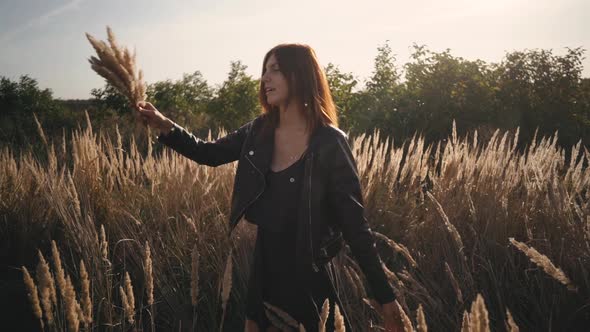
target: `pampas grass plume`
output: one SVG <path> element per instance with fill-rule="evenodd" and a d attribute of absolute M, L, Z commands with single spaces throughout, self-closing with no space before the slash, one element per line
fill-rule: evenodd
<path fill-rule="evenodd" d="M 80 277 L 82 289 L 81 292 L 81 307 L 85 324 L 89 327 L 93 319 L 92 314 L 92 310 L 93 310 L 91 297 L 90 290 L 90 283 L 89 276 L 84 263 L 82 259 L 80 262 Z"/>
<path fill-rule="evenodd" d="M 417 332 L 426 332 L 429 330 L 428 329 L 423 308 L 422 304 L 419 304 L 417 311 L 417 315 L 416 319 L 417 323 L 417 329 L 416 327 Z"/>
<path fill-rule="evenodd" d="M 131 280 L 128 272 L 126 270 L 125 274 L 124 285 L 124 291 L 121 286 L 120 290 L 123 295 L 124 292 L 125 296 L 122 295 L 125 313 L 130 324 L 134 323 L 135 306 L 135 302 Z"/>
<path fill-rule="evenodd" d="M 330 308 L 329 299 L 326 298 L 322 306 L 322 309 L 320 317 L 319 326 L 319 332 L 325 332 L 326 330 L 326 324 L 330 310 Z"/>
<path fill-rule="evenodd" d="M 151 254 L 149 243 L 146 240 L 145 247 L 145 260 L 144 265 L 145 271 L 146 292 L 147 300 L 148 305 L 152 305 L 154 301 L 154 297 L 153 295 L 154 289 L 153 270 Z"/>
<path fill-rule="evenodd" d="M 337 303 L 335 303 L 334 308 L 334 326 L 335 332 L 344 332 L 346 331 L 344 322 L 344 318 L 340 311 L 340 309 Z"/>
<path fill-rule="evenodd" d="M 66 292 L 67 286 L 66 284 L 65 273 L 62 266 L 60 254 L 55 241 L 53 240 L 51 241 L 52 251 L 52 255 L 57 282 L 58 287 L 61 295 L 64 300 L 66 297 Z"/>
<path fill-rule="evenodd" d="M 39 319 L 42 329 L 44 325 L 42 318 L 42 312 L 40 304 L 37 286 L 35 284 L 26 267 L 22 266 L 24 283 L 27 288 L 28 292 L 28 296 L 32 305 L 33 313 Z"/>
<path fill-rule="evenodd" d="M 119 45 L 111 28 L 107 25 L 107 35 L 108 43 L 97 39 L 86 32 L 86 37 L 96 52 L 97 57 L 91 56 L 88 60 L 92 69 L 114 87 L 123 95 L 127 98 L 131 105 L 135 106 L 140 101 L 146 99 L 146 85 L 143 81 L 143 72 L 136 70 L 136 53 L 131 54 L 127 48 L 124 48 Z M 134 113 L 137 117 L 138 113 Z"/>
<path fill-rule="evenodd" d="M 76 293 L 72 282 L 69 276 L 66 277 L 64 296 L 66 316 L 67 321 L 68 325 L 70 331 L 78 331 L 80 322 L 79 311 L 80 313 L 79 304 L 76 299 Z"/>
<path fill-rule="evenodd" d="M 577 288 L 565 274 L 560 268 L 556 267 L 548 257 L 542 254 L 532 247 L 530 247 L 523 243 L 518 241 L 513 238 L 509 238 L 510 243 L 525 254 L 533 262 L 538 266 L 542 268 L 547 274 L 566 286 L 568 290 L 575 292 L 577 291 Z"/>
<path fill-rule="evenodd" d="M 53 306 L 57 306 L 57 298 L 55 286 L 55 281 L 50 271 L 49 265 L 40 251 L 38 250 L 39 262 L 36 269 L 39 287 L 41 303 L 46 318 L 49 325 L 53 325 Z"/>

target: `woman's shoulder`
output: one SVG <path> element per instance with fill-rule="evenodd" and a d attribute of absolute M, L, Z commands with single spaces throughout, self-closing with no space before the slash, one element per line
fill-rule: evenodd
<path fill-rule="evenodd" d="M 348 140 L 348 134 L 342 130 L 342 129 L 331 124 L 327 124 L 329 125 L 325 126 L 326 130 L 332 138 L 337 139 L 341 139 Z"/>
<path fill-rule="evenodd" d="M 249 127 L 258 126 L 265 121 L 265 114 L 258 114 L 258 115 L 248 121 L 247 123 L 243 124 L 243 126 L 251 126 Z"/>
<path fill-rule="evenodd" d="M 329 168 L 329 166 L 343 159 L 349 158 L 350 149 L 349 138 L 348 134 L 341 129 L 333 125 L 325 125 L 319 128 L 317 136 L 312 144 L 315 145 L 314 149 L 317 153 L 318 161 L 324 166 Z"/>
<path fill-rule="evenodd" d="M 341 143 L 348 142 L 349 137 L 348 134 L 338 127 L 331 124 L 326 125 L 322 126 L 318 129 L 319 131 L 318 135 L 317 140 L 320 146 L 330 146 Z"/>
<path fill-rule="evenodd" d="M 346 169 L 355 170 L 355 159 L 349 143 L 349 135 L 341 129 L 332 125 L 321 127 L 321 133 L 316 140 L 318 145 L 316 151 L 318 152 L 316 156 L 320 166 L 328 176 L 333 175 L 334 169 Z"/>
<path fill-rule="evenodd" d="M 261 126 L 265 121 L 265 114 L 259 114 L 257 116 L 242 124 L 237 130 L 243 132 L 248 135 L 253 132 L 257 132 Z"/>

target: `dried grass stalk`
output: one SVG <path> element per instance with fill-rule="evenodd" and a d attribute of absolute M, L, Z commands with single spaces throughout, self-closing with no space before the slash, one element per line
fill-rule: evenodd
<path fill-rule="evenodd" d="M 345 330 L 344 318 L 340 311 L 340 309 L 337 303 L 335 303 L 334 316 L 334 326 L 335 332 L 345 332 L 346 328 Z"/>
<path fill-rule="evenodd" d="M 151 251 L 148 243 L 146 240 L 145 247 L 145 254 L 144 269 L 145 275 L 146 291 L 147 301 L 148 305 L 152 305 L 154 301 L 153 291 L 154 291 L 153 268 L 152 264 Z"/>
<path fill-rule="evenodd" d="M 56 292 L 55 281 L 50 271 L 49 265 L 40 251 L 38 251 L 39 261 L 36 269 L 37 273 L 38 285 L 40 293 L 41 304 L 47 320 L 48 325 L 53 325 L 53 306 L 57 306 L 57 297 Z"/>
<path fill-rule="evenodd" d="M 459 252 L 463 255 L 464 246 L 460 235 L 456 228 L 450 221 L 442 206 L 430 192 L 427 193 L 428 198 L 432 201 L 435 206 L 445 225 L 447 230 L 453 239 L 457 246 Z M 464 256 L 462 257 L 466 260 Z"/>
<path fill-rule="evenodd" d="M 106 233 L 104 227 L 104 225 L 101 225 L 100 232 L 100 240 L 99 238 L 100 243 L 99 244 L 101 252 L 101 257 L 104 263 L 110 268 L 111 264 L 108 257 L 109 256 L 108 251 L 108 241 L 106 237 Z"/>
<path fill-rule="evenodd" d="M 358 294 L 361 298 L 363 298 L 367 297 L 367 295 L 366 290 L 362 281 L 359 275 L 354 268 L 347 266 L 346 265 L 346 270 L 349 274 L 354 282 L 355 288 Z"/>
<path fill-rule="evenodd" d="M 50 146 L 48 144 L 48 141 L 45 134 L 43 129 L 35 113 L 33 113 L 35 123 L 40 137 L 41 137 L 43 143 L 46 147 Z"/>
<path fill-rule="evenodd" d="M 556 267 L 548 257 L 538 252 L 535 248 L 527 246 L 527 245 L 514 239 L 515 238 L 509 238 L 510 243 L 525 254 L 533 262 L 543 269 L 547 274 L 553 278 L 566 286 L 568 290 L 575 292 L 577 291 L 577 288 L 565 274 L 560 268 Z"/>
<path fill-rule="evenodd" d="M 125 288 L 120 287 L 120 292 L 122 292 L 122 299 L 126 316 L 129 323 L 132 324 L 134 323 L 135 305 L 134 295 L 133 292 L 133 288 L 130 277 L 128 272 L 126 270 L 124 284 Z M 125 294 L 123 297 L 123 293 Z"/>
<path fill-rule="evenodd" d="M 193 306 L 196 306 L 198 302 L 198 296 L 199 272 L 198 274 L 199 268 L 199 255 L 196 244 L 193 248 L 191 255 L 191 301 Z"/>
<path fill-rule="evenodd" d="M 117 43 L 116 38 L 111 28 L 107 26 L 108 43 L 97 39 L 86 32 L 87 38 L 95 50 L 98 57 L 92 56 L 88 59 L 92 69 L 127 98 L 132 105 L 136 105 L 140 101 L 146 99 L 146 85 L 143 79 L 143 72 L 136 69 L 136 54 L 131 55 L 128 49 L 122 47 Z"/>
<path fill-rule="evenodd" d="M 38 289 L 34 282 L 33 278 L 30 275 L 26 267 L 22 266 L 24 283 L 28 291 L 28 296 L 31 303 L 34 315 L 39 319 L 42 330 L 44 325 L 42 318 L 42 312 L 40 303 L 39 298 Z"/>
<path fill-rule="evenodd" d="M 273 326 L 278 328 L 282 331 L 292 331 L 298 328 L 299 323 L 294 319 L 287 313 L 281 309 L 270 304 L 264 301 L 265 310 L 265 314 Z"/>
<path fill-rule="evenodd" d="M 418 316 L 416 317 L 417 323 L 417 329 L 416 327 L 417 332 L 427 332 L 428 330 L 424 312 L 423 309 L 422 304 L 419 304 L 416 315 Z"/>
<path fill-rule="evenodd" d="M 382 262 L 381 264 L 384 271 L 389 281 L 395 283 L 395 285 L 402 286 L 403 284 L 403 283 L 393 271 L 392 271 Z"/>
<path fill-rule="evenodd" d="M 363 298 L 362 301 L 374 311 L 378 313 L 378 314 L 382 316 L 382 312 L 381 314 L 379 307 L 380 308 L 379 304 L 376 300 L 367 298 Z"/>
<path fill-rule="evenodd" d="M 506 309 L 507 319 L 506 323 L 507 327 L 507 331 L 512 332 L 519 332 L 519 328 L 517 324 L 516 324 L 510 311 L 508 310 L 510 309 Z"/>
<path fill-rule="evenodd" d="M 319 332 L 325 332 L 326 330 L 326 324 L 330 310 L 330 308 L 329 299 L 326 298 L 322 306 L 322 310 L 321 312 L 319 324 L 319 329 L 318 327 Z"/>
<path fill-rule="evenodd" d="M 394 251 L 395 252 L 401 254 L 410 264 L 413 268 L 415 268 L 419 265 L 417 263 L 410 253 L 407 247 L 403 245 L 396 242 L 385 235 L 375 231 L 371 232 L 378 238 L 382 240 L 388 244 Z"/>
<path fill-rule="evenodd" d="M 57 284 L 61 295 L 64 300 L 66 297 L 66 292 L 67 286 L 66 284 L 65 273 L 62 266 L 60 254 L 55 241 L 53 239 L 51 243 L 52 249 L 52 256 L 54 264 L 55 273 L 56 273 Z"/>
<path fill-rule="evenodd" d="M 402 321 L 404 329 L 405 332 L 413 332 L 414 330 L 411 320 L 402 307 L 397 300 L 395 300 L 395 304 L 398 308 Z"/>
<path fill-rule="evenodd" d="M 464 310 L 463 316 L 461 328 L 461 332 L 470 332 L 470 330 L 469 323 L 470 325 L 469 318 L 469 314 L 467 310 L 465 312 Z"/>
<path fill-rule="evenodd" d="M 470 332 L 489 332 L 489 321 L 488 312 L 486 308 L 484 300 L 481 294 L 477 294 L 476 298 L 472 305 L 470 314 L 469 319 L 469 328 Z"/>
<path fill-rule="evenodd" d="M 229 298 L 232 286 L 232 254 L 230 250 L 230 254 L 229 254 L 226 262 L 226 266 L 223 278 L 222 291 L 221 297 L 222 299 L 222 306 L 224 312 L 226 309 L 227 302 Z"/>
<path fill-rule="evenodd" d="M 76 299 L 76 293 L 72 282 L 69 276 L 67 276 L 65 284 L 66 284 L 64 293 L 65 293 L 64 299 L 65 303 L 66 319 L 67 319 L 68 325 L 70 331 L 78 331 L 80 323 L 79 311 L 79 304 Z"/>
<path fill-rule="evenodd" d="M 129 323 L 132 324 L 134 323 L 134 317 L 133 312 L 130 307 L 126 292 L 122 286 L 119 286 L 119 290 L 121 298 L 122 306 L 124 310 L 125 315 Z"/>
<path fill-rule="evenodd" d="M 76 311 L 79 319 L 83 319 L 81 320 L 84 321 L 84 313 L 80 303 L 77 300 L 76 303 Z M 89 325 L 84 322 L 86 330 L 87 328 L 88 330 Z"/>
<path fill-rule="evenodd" d="M 80 262 L 80 277 L 82 289 L 81 290 L 81 306 L 84 322 L 89 327 L 93 320 L 92 313 L 93 308 L 92 303 L 90 291 L 90 281 L 83 259 Z"/>
<path fill-rule="evenodd" d="M 225 317 L 227 305 L 231 291 L 232 285 L 232 252 L 231 249 L 227 258 L 226 265 L 223 277 L 221 294 L 222 306 L 222 317 L 220 331 L 223 331 L 223 324 L 225 320 Z"/>
<path fill-rule="evenodd" d="M 355 298 L 362 298 L 365 296 L 360 296 L 358 287 L 355 282 L 349 270 L 348 266 L 343 266 L 344 268 L 344 272 L 349 284 L 352 289 Z"/>
<path fill-rule="evenodd" d="M 264 301 L 265 311 L 270 311 L 273 315 L 277 317 L 283 322 L 289 326 L 293 328 L 297 328 L 299 324 L 293 317 L 283 310 L 269 303 L 265 302 Z"/>
<path fill-rule="evenodd" d="M 447 262 L 445 262 L 445 270 L 454 289 L 458 300 L 459 302 L 463 303 L 463 298 L 461 289 L 457 280 L 454 275 L 454 274 L 451 269 Z"/>

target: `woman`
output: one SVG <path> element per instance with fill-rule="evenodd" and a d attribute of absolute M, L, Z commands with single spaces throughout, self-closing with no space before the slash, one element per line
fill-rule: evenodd
<path fill-rule="evenodd" d="M 159 141 L 200 164 L 215 166 L 238 160 L 230 216 L 230 234 L 241 217 L 258 225 L 253 267 L 249 282 L 246 313 L 246 331 L 278 331 L 265 317 L 263 302 L 267 302 L 287 312 L 309 331 L 317 331 L 322 301 L 328 297 L 331 304 L 338 303 L 343 312 L 342 304 L 336 291 L 333 268 L 330 261 L 341 247 L 341 236 L 347 242 L 367 279 L 374 296 L 381 307 L 384 317 L 386 331 L 401 331 L 401 317 L 394 302 L 395 296 L 382 268 L 371 231 L 364 216 L 361 189 L 355 162 L 348 143 L 346 134 L 337 128 L 337 115 L 324 72 L 318 62 L 314 51 L 308 45 L 294 44 L 281 44 L 268 51 L 264 58 L 259 93 L 263 113 L 238 129 L 215 141 L 204 141 L 189 133 L 156 110 L 150 103 L 141 102 L 136 106 L 146 123 L 160 131 Z M 328 331 L 333 328 L 333 309 L 327 323 Z M 351 330 L 348 314 L 344 313 L 347 330 Z"/>

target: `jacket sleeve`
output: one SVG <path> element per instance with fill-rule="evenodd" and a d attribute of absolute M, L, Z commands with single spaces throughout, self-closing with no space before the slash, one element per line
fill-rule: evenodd
<path fill-rule="evenodd" d="M 374 238 L 364 214 L 364 208 L 361 187 L 357 170 L 356 162 L 346 138 L 342 136 L 337 138 L 336 142 L 332 144 L 327 153 L 327 159 L 330 166 L 327 171 L 328 177 L 327 195 L 332 214 L 335 218 L 335 224 L 341 228 L 345 240 L 351 248 L 352 253 L 366 277 L 375 299 L 381 304 L 393 301 L 396 297 L 392 288 L 388 281 L 381 264 L 381 259 L 376 249 Z"/>
<path fill-rule="evenodd" d="M 186 157 L 200 164 L 211 166 L 217 166 L 234 161 L 239 159 L 242 146 L 252 121 L 250 121 L 227 135 L 216 140 L 210 141 L 206 141 L 199 138 L 190 133 L 182 127 L 176 124 L 168 134 L 164 135 L 159 135 L 157 138 L 159 142 L 171 148 Z"/>

